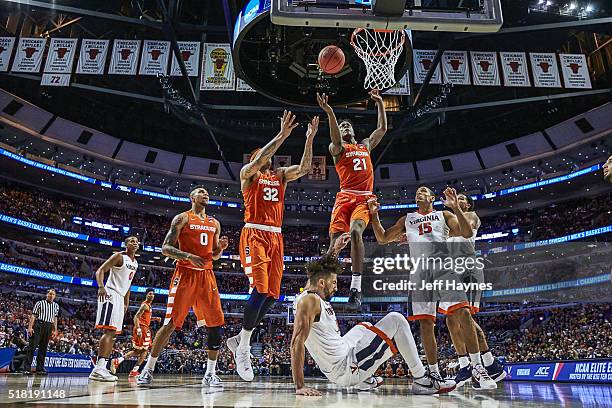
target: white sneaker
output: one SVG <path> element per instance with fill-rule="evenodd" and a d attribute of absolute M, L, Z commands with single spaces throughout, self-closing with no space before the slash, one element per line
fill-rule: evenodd
<path fill-rule="evenodd" d="M 495 389 L 497 388 L 497 384 L 489 375 L 486 370 L 481 364 L 476 364 L 472 369 L 472 388 L 476 390 L 485 389 L 483 390 Z"/>
<path fill-rule="evenodd" d="M 250 351 L 250 346 L 245 347 L 236 349 L 236 352 L 234 357 L 236 362 L 236 368 L 239 375 L 244 381 L 253 381 L 254 377 L 254 373 L 252 367 Z"/>
<path fill-rule="evenodd" d="M 89 376 L 89 380 L 105 382 L 114 382 L 118 380 L 118 377 L 112 374 L 104 367 L 95 367 L 92 371 Z"/>
<path fill-rule="evenodd" d="M 422 377 L 415 379 L 412 388 L 413 394 L 427 395 L 434 394 L 440 394 L 447 393 L 455 389 L 456 385 L 455 381 L 450 379 L 444 379 L 437 373 L 430 373 L 428 372 Z"/>
<path fill-rule="evenodd" d="M 149 369 L 144 368 L 142 372 L 137 378 L 137 385 L 148 385 L 152 383 L 153 379 L 152 373 L 150 369 Z"/>
<path fill-rule="evenodd" d="M 384 378 L 380 377 L 373 376 L 360 383 L 355 386 L 358 390 L 363 391 L 368 391 L 376 388 L 383 384 L 383 379 Z"/>
<path fill-rule="evenodd" d="M 233 356 L 235 356 L 237 348 L 238 348 L 240 341 L 240 334 L 237 335 L 232 337 L 231 337 L 226 340 L 226 344 L 228 348 L 231 352 Z"/>
<path fill-rule="evenodd" d="M 223 386 L 222 380 L 216 375 L 214 374 L 208 374 L 203 377 L 202 382 L 202 386 L 205 386 L 213 388 L 222 388 Z"/>

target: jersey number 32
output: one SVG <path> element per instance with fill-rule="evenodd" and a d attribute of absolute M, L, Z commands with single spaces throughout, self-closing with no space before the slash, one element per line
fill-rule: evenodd
<path fill-rule="evenodd" d="M 265 201 L 275 201 L 275 202 L 279 201 L 278 196 L 278 189 L 269 187 L 265 187 L 263 190 L 264 194 L 264 197 L 263 197 Z"/>

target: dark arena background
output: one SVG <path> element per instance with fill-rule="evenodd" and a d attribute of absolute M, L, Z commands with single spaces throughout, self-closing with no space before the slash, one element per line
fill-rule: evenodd
<path fill-rule="evenodd" d="M 612 407 L 612 1 L 599 0 L 0 0 L 0 402 L 12 405 L 290 407 L 552 407 Z M 417 311 L 419 290 L 406 285 L 422 272 L 441 273 L 402 260 L 417 256 L 417 240 L 453 253 L 458 241 L 472 244 L 467 258 L 482 260 L 480 290 L 458 290 L 457 299 L 428 289 L 424 295 L 435 295 L 431 313 Z M 345 60 L 336 73 L 325 73 L 319 52 L 328 45 Z M 469 276 L 456 266 L 442 268 L 452 281 Z M 330 226 L 336 240 L 330 249 Z"/>

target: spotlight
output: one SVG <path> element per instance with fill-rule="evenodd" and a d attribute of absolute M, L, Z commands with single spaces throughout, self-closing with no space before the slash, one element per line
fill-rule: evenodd
<path fill-rule="evenodd" d="M 546 6 L 551 6 L 552 5 L 552 1 L 548 0 L 547 2 L 546 0 Z"/>
<path fill-rule="evenodd" d="M 577 8 L 577 7 L 576 3 L 571 3 L 568 7 L 569 10 L 573 10 Z"/>
<path fill-rule="evenodd" d="M 588 13 L 593 12 L 594 8 L 590 3 L 588 6 L 587 4 L 586 11 Z"/>

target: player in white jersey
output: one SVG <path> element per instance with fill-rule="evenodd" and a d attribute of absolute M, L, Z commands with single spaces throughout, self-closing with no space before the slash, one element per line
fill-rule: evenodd
<path fill-rule="evenodd" d="M 96 322 L 96 328 L 104 330 L 100 340 L 97 360 L 95 366 L 89 377 L 90 380 L 105 381 L 109 382 L 117 381 L 117 377 L 109 372 L 106 365 L 112 351 L 116 334 L 121 333 L 125 311 L 129 304 L 130 286 L 138 267 L 138 263 L 135 258 L 139 245 L 138 237 L 130 236 L 125 239 L 126 251 L 114 253 L 96 270 L 96 278 L 98 286 L 98 302 Z M 104 277 L 110 270 L 110 274 L 105 284 Z"/>
<path fill-rule="evenodd" d="M 343 387 L 355 386 L 362 391 L 375 388 L 382 384 L 382 378 L 373 376 L 378 367 L 399 351 L 409 367 L 415 380 L 411 390 L 416 394 L 429 394 L 449 392 L 455 388 L 454 381 L 435 378 L 429 375 L 421 362 L 409 324 L 401 314 L 394 312 L 388 314 L 376 324 L 361 322 L 342 336 L 330 301 L 337 289 L 337 276 L 343 269 L 336 256 L 350 240 L 350 235 L 346 232 L 335 241 L 333 254 L 309 263 L 306 267 L 309 280 L 305 291 L 296 298 L 293 308 L 295 317 L 293 334 L 291 342 L 291 362 L 293 378 L 297 395 L 321 395 L 320 391 L 304 386 L 304 357 L 306 348 L 325 376 L 331 381 Z"/>
<path fill-rule="evenodd" d="M 453 335 L 464 339 L 472 364 L 471 378 L 475 389 L 496 389 L 496 384 L 489 376 L 481 362 L 475 325 L 470 313 L 467 297 L 464 291 L 456 287 L 460 280 L 458 275 L 452 268 L 444 267 L 450 259 L 447 243 L 450 234 L 470 238 L 474 233 L 458 203 L 456 190 L 448 187 L 444 192 L 444 204 L 454 211 L 438 211 L 433 208 L 435 196 L 432 190 L 422 185 L 416 190 L 415 200 L 419 210 L 400 218 L 393 226 L 385 230 L 380 221 L 378 214 L 380 206 L 376 199 L 370 199 L 368 203 L 372 217 L 372 225 L 377 241 L 380 245 L 397 241 L 405 231 L 409 245 L 411 257 L 415 263 L 415 270 L 411 272 L 410 279 L 416 290 L 411 291 L 411 312 L 407 319 L 419 321 L 421 336 L 430 370 L 434 376 L 440 377 L 438 364 L 436 339 L 434 331 L 437 312 L 443 313 L 452 324 L 448 327 L 458 330 Z"/>
<path fill-rule="evenodd" d="M 473 233 L 470 238 L 451 235 L 448 239 L 449 250 L 452 257 L 476 258 L 476 238 L 481 222 L 474 209 L 474 201 L 468 194 L 458 194 L 457 199 L 460 207 L 471 226 Z M 457 322 L 450 319 L 447 323 L 453 344 L 457 352 L 459 363 L 459 369 L 455 377 L 458 388 L 471 378 L 471 371 L 470 362 L 464 341 L 454 334 L 460 331 L 458 327 L 450 327 Z M 479 350 L 482 358 L 483 364 L 489 375 L 496 382 L 501 381 L 506 375 L 502 364 L 492 355 L 482 328 L 475 322 L 478 339 Z M 468 268 L 460 276 L 462 282 L 467 284 L 484 283 L 484 269 L 474 262 L 475 268 Z M 466 292 L 470 306 L 470 312 L 474 315 L 479 312 L 481 306 L 482 290 L 471 289 Z"/>

